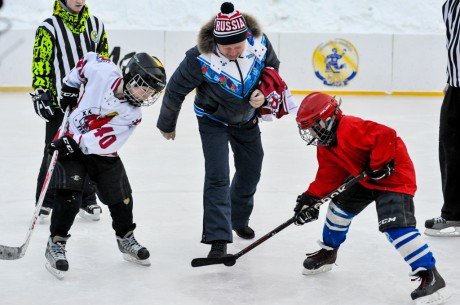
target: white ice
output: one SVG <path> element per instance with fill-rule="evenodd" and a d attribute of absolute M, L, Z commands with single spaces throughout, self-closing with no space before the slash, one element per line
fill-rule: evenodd
<path fill-rule="evenodd" d="M 396 305 L 413 304 L 409 294 L 420 282 L 410 282 L 408 266 L 378 230 L 375 208 L 371 205 L 353 221 L 346 243 L 340 249 L 337 264 L 331 272 L 311 277 L 302 276 L 302 264 L 306 253 L 317 250 L 326 209 L 322 208 L 319 221 L 299 227 L 293 225 L 241 257 L 233 267 L 214 266 L 191 268 L 190 259 L 206 256 L 210 246 L 201 244 L 203 161 L 196 119 L 192 111 L 192 94 L 184 104 L 178 123 L 176 141 L 165 141 L 155 126 L 161 102 L 145 110 L 143 121 L 120 153 L 126 167 L 134 193 L 134 217 L 138 227 L 135 232 L 137 239 L 150 250 L 152 267 L 144 267 L 123 261 L 117 246 L 106 206 L 99 222 L 89 222 L 76 218 L 67 247 L 70 269 L 63 280 L 58 280 L 46 271 L 44 252 L 49 230 L 49 222 L 37 226 L 25 257 L 16 261 L 0 261 L 0 305 L 20 304 L 49 305 L 56 304 L 77 305 L 90 304 L 107 305 L 124 304 L 175 305 L 179 304 L 196 305 L 212 304 L 233 305 L 302 304 L 329 305 Z M 43 150 L 44 124 L 34 113 L 28 94 L 0 92 L 0 156 L 1 160 L 0 207 L 0 245 L 18 246 L 23 243 L 34 208 L 35 184 Z M 418 189 L 415 199 L 417 226 L 422 231 L 425 219 L 439 216 L 442 202 L 437 148 L 439 113 L 442 98 L 374 96 L 365 97 L 343 96 L 343 110 L 347 113 L 378 121 L 394 127 L 405 142 L 416 166 Z M 265 153 L 263 171 L 250 224 L 256 231 L 256 238 L 260 237 L 291 217 L 296 196 L 304 191 L 314 176 L 316 167 L 315 148 L 306 146 L 299 136 L 293 117 L 286 117 L 270 123 L 263 123 L 261 127 Z M 437 266 L 454 295 L 448 304 L 460 304 L 460 238 L 426 238 L 438 262 Z M 229 245 L 229 253 L 236 253 L 251 243 L 235 236 L 234 243 Z"/>

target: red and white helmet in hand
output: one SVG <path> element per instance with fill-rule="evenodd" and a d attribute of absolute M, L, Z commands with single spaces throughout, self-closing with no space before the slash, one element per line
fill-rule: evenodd
<path fill-rule="evenodd" d="M 304 98 L 299 108 L 296 119 L 301 137 L 308 145 L 323 146 L 329 146 L 333 142 L 335 134 L 337 123 L 343 116 L 340 106 L 341 100 L 337 101 L 334 97 L 320 92 L 314 92 Z"/>

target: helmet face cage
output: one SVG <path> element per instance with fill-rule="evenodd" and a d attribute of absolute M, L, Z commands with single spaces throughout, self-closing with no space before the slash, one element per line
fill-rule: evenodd
<path fill-rule="evenodd" d="M 137 53 L 132 56 L 127 64 L 122 69 L 124 84 L 123 92 L 128 101 L 135 106 L 148 106 L 153 104 L 158 98 L 160 94 L 165 87 L 166 83 L 166 76 L 164 68 L 161 62 L 158 58 L 151 56 L 146 53 Z"/>
<path fill-rule="evenodd" d="M 152 87 L 137 73 L 129 82 L 125 84 L 124 92 L 125 96 L 133 105 L 138 106 L 149 106 L 153 104 L 158 98 L 161 92 L 156 89 Z"/>
<path fill-rule="evenodd" d="M 318 118 L 315 123 L 303 129 L 299 124 L 299 133 L 302 139 L 307 142 L 307 145 L 322 146 L 329 146 L 334 139 L 336 130 L 335 126 L 337 121 L 336 120 L 337 115 L 341 116 L 340 106 L 342 101 L 339 99 L 335 108 L 331 115 L 325 118 Z"/>
<path fill-rule="evenodd" d="M 304 129 L 299 126 L 299 132 L 302 139 L 307 142 L 307 145 L 322 146 L 327 146 L 331 143 L 334 138 L 335 130 L 333 130 L 333 126 L 335 122 L 335 116 L 328 118 L 324 121 L 320 119 L 313 125 L 308 128 Z"/>

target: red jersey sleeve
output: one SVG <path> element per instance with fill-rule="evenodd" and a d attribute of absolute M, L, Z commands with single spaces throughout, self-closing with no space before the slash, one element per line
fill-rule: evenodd
<path fill-rule="evenodd" d="M 349 175 L 349 173 L 342 167 L 334 161 L 335 158 L 330 155 L 330 151 L 326 148 L 318 147 L 317 152 L 317 156 L 319 167 L 314 181 L 310 185 L 307 191 L 307 193 L 316 197 L 321 198 L 342 184 Z"/>

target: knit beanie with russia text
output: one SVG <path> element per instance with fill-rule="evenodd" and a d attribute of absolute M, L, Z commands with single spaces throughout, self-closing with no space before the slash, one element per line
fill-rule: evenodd
<path fill-rule="evenodd" d="M 214 22 L 214 28 L 213 33 L 215 40 L 216 44 L 226 45 L 238 43 L 243 41 L 246 39 L 248 30 L 245 19 L 239 11 L 235 11 L 232 3 L 228 2 L 224 2 L 221 6 L 221 11 L 217 15 Z"/>

